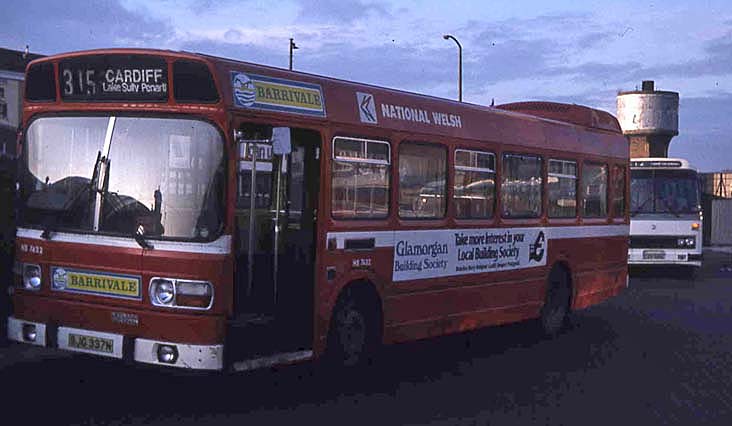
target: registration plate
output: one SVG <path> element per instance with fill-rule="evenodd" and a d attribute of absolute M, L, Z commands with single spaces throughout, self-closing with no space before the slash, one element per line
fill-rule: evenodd
<path fill-rule="evenodd" d="M 82 335 L 81 334 L 69 333 L 68 338 L 68 346 L 71 348 L 102 353 L 103 354 L 110 354 L 114 353 L 114 341 L 111 339 Z"/>
<path fill-rule="evenodd" d="M 661 260 L 665 259 L 665 251 L 661 250 L 647 250 L 643 251 L 643 259 L 650 260 Z"/>
<path fill-rule="evenodd" d="M 59 327 L 58 332 L 58 345 L 60 349 L 75 351 L 122 359 L 123 355 L 123 343 L 124 339 L 122 335 L 75 328 L 63 327 Z"/>

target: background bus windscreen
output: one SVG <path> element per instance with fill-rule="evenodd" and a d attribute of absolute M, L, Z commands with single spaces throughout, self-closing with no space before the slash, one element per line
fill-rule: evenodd
<path fill-rule="evenodd" d="M 655 170 L 651 169 L 641 170 L 631 170 L 631 216 L 639 213 L 674 214 L 692 214 L 698 212 L 699 200 L 699 193 L 697 177 L 697 173 L 691 170 Z"/>

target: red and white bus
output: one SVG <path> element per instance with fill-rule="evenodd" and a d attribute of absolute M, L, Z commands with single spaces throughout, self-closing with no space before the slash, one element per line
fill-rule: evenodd
<path fill-rule="evenodd" d="M 548 334 L 559 332 L 570 310 L 582 309 L 613 296 L 627 285 L 628 215 L 628 145 L 614 117 L 607 113 L 576 105 L 534 102 L 485 107 L 198 54 L 143 49 L 109 49 L 62 54 L 33 61 L 27 67 L 19 184 L 20 212 L 9 337 L 15 341 L 153 364 L 204 370 L 244 370 L 331 355 L 336 362 L 348 365 L 362 362 L 376 346 L 459 332 L 480 327 L 537 318 Z"/>

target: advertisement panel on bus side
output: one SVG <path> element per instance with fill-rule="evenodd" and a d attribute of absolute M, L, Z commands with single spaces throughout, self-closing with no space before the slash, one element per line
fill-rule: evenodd
<path fill-rule="evenodd" d="M 497 229 L 439 230 L 431 231 L 396 231 L 395 236 L 393 281 L 400 281 L 524 268 L 546 265 L 546 236 L 543 228 L 505 228 Z"/>

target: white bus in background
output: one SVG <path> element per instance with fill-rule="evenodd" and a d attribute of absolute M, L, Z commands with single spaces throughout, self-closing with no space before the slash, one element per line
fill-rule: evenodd
<path fill-rule="evenodd" d="M 695 276 L 702 264 L 702 218 L 700 202 L 700 189 L 696 170 L 686 160 L 671 158 L 631 158 L 630 209 L 631 222 L 630 227 L 629 265 L 681 265 L 687 267 L 687 271 L 691 277 Z"/>

